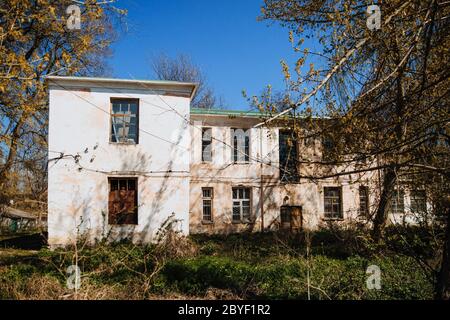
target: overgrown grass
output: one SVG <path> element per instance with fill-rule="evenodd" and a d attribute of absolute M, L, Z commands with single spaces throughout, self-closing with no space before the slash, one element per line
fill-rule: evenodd
<path fill-rule="evenodd" d="M 0 255 L 0 299 L 133 299 L 176 298 L 294 299 L 433 299 L 433 274 L 423 268 L 415 256 L 407 254 L 414 249 L 405 250 L 398 244 L 399 236 L 392 232 L 388 242 L 376 245 L 367 240 L 363 232 L 344 234 L 323 230 L 310 235 L 311 241 L 307 256 L 305 234 L 290 236 L 275 234 L 246 234 L 223 236 L 193 236 L 187 239 L 175 238 L 156 245 L 138 246 L 126 242 L 110 245 L 100 244 L 92 248 L 79 249 L 76 255 L 73 249 L 51 251 L 45 248 L 28 255 L 12 255 L 10 248 L 8 255 Z M 66 287 L 67 276 L 66 272 L 67 266 L 78 264 L 82 272 L 82 286 L 76 293 Z M 378 265 L 381 270 L 381 290 L 369 290 L 366 285 L 367 275 L 366 270 L 369 265 Z M 416 240 L 411 242 L 419 252 L 427 246 L 425 238 L 410 236 Z"/>

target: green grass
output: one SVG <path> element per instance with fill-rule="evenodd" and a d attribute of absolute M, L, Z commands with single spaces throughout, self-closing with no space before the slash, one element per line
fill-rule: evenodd
<path fill-rule="evenodd" d="M 221 292 L 232 298 L 255 299 L 372 299 L 433 299 L 433 275 L 422 268 L 416 260 L 399 249 L 398 238 L 393 236 L 396 246 L 386 243 L 376 246 L 362 240 L 355 241 L 356 235 L 346 237 L 341 234 L 338 238 L 321 230 L 312 237 L 310 255 L 306 256 L 305 235 L 288 237 L 275 234 L 261 234 L 218 236 L 196 236 L 162 245 L 136 246 L 126 242 L 109 245 L 102 244 L 78 252 L 78 264 L 82 271 L 83 281 L 78 298 L 95 299 L 99 298 L 118 299 L 173 298 L 183 297 L 196 298 L 211 298 L 211 292 Z M 37 251 L 9 249 L 0 249 L 0 299 L 15 299 L 64 298 L 74 293 L 65 287 L 67 276 L 65 272 L 67 267 L 75 263 L 73 250 L 50 250 L 43 248 Z M 367 277 L 366 268 L 374 264 L 381 268 L 381 290 L 368 290 L 366 284 Z M 417 239 L 415 245 L 421 250 L 426 246 Z M 172 249 L 180 247 L 183 242 L 184 253 Z"/>

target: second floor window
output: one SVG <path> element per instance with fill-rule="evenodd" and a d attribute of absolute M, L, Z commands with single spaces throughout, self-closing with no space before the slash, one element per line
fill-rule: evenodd
<path fill-rule="evenodd" d="M 125 143 L 138 144 L 138 99 L 125 100 L 119 99 L 114 99 L 110 102 L 112 102 L 111 118 L 111 134 L 110 141 L 117 143 Z"/>
<path fill-rule="evenodd" d="M 203 128 L 202 131 L 202 161 L 205 162 L 211 162 L 212 160 L 212 129 L 210 128 Z"/>
<path fill-rule="evenodd" d="M 233 147 L 232 152 L 233 162 L 238 163 L 248 163 L 249 161 L 250 145 L 249 147 L 250 142 L 249 135 L 250 130 L 238 129 L 231 129 L 232 143 Z"/>
<path fill-rule="evenodd" d="M 330 219 L 342 219 L 343 217 L 342 211 L 341 192 L 341 187 L 324 187 L 324 214 L 325 218 Z"/>
<path fill-rule="evenodd" d="M 279 140 L 279 150 L 280 172 L 280 178 L 282 182 L 299 182 L 299 177 L 297 165 L 298 159 L 298 145 L 296 137 L 294 132 L 290 131 L 280 131 Z"/>

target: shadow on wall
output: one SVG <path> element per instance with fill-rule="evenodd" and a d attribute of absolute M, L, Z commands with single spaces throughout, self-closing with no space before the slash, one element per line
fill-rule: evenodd
<path fill-rule="evenodd" d="M 174 212 L 162 212 L 164 205 L 173 195 L 174 190 L 179 188 L 178 178 L 172 181 L 173 169 L 176 159 L 180 159 L 180 152 L 189 152 L 189 150 L 180 149 L 179 145 L 187 128 L 188 124 L 184 122 L 176 139 L 171 146 L 168 161 L 164 166 L 153 173 L 145 171 L 151 168 L 152 156 L 143 152 L 139 152 L 135 155 L 130 157 L 130 152 L 121 152 L 121 163 L 119 168 L 109 173 L 98 169 L 99 165 L 95 166 L 95 156 L 90 156 L 89 164 L 84 164 L 83 159 L 73 165 L 78 169 L 75 174 L 85 172 L 98 183 L 87 183 L 85 188 L 81 183 L 77 185 L 72 196 L 72 202 L 68 209 L 74 216 L 72 230 L 62 239 L 56 239 L 56 242 L 67 243 L 73 243 L 74 238 L 85 241 L 91 244 L 103 240 L 110 242 L 127 239 L 137 243 L 143 243 L 151 241 L 160 225 L 156 225 Z M 138 177 L 138 225 L 108 225 L 108 208 L 109 192 L 108 177 Z M 61 213 L 58 217 L 57 225 L 62 226 L 67 225 L 67 216 Z M 94 179 L 95 175 L 101 175 L 102 179 Z M 153 189 L 154 185 L 158 185 L 158 190 Z M 121 149 L 127 146 L 116 146 Z M 175 198 L 174 206 L 178 205 Z M 85 151 L 84 154 L 90 153 Z"/>

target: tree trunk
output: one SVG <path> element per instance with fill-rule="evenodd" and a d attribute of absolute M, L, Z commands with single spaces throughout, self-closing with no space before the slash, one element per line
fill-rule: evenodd
<path fill-rule="evenodd" d="M 25 122 L 26 116 L 25 114 L 22 114 L 19 119 L 10 136 L 10 141 L 8 153 L 8 156 L 3 166 L 0 170 L 0 203 L 4 203 L 7 202 L 5 188 L 6 190 L 6 184 L 9 183 L 8 179 L 8 175 L 13 166 L 13 165 L 16 160 L 21 129 Z"/>
<path fill-rule="evenodd" d="M 373 221 L 372 239 L 377 242 L 381 239 L 382 233 L 387 221 L 388 215 L 388 206 L 390 202 L 396 181 L 396 176 L 394 167 L 389 167 L 385 170 L 383 180 L 383 186 L 382 191 L 380 197 L 379 203 L 375 217 Z"/>
<path fill-rule="evenodd" d="M 450 254 L 450 210 L 447 206 L 446 211 L 447 218 L 446 225 L 446 232 L 444 246 L 442 256 L 441 266 L 436 283 L 435 298 L 441 300 L 450 300 L 450 260 L 449 262 Z"/>

